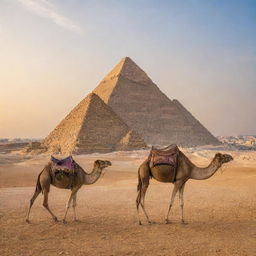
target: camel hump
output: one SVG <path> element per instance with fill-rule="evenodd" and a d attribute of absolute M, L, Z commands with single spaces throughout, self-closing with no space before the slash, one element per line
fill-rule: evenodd
<path fill-rule="evenodd" d="M 170 144 L 169 146 L 162 148 L 157 148 L 153 146 L 152 147 L 151 151 L 155 154 L 164 155 L 169 155 L 176 154 L 179 150 L 177 145 L 175 144 Z"/>
<path fill-rule="evenodd" d="M 69 181 L 66 187 L 64 187 L 71 190 L 74 184 L 74 180 L 77 173 L 75 169 L 75 162 L 72 157 L 71 155 L 65 158 L 59 159 L 58 159 L 53 156 L 51 156 L 51 163 L 50 161 L 51 169 L 51 175 L 55 182 L 63 182 L 64 180 Z"/>
<path fill-rule="evenodd" d="M 149 157 L 149 164 L 150 168 L 152 168 L 157 165 L 169 165 L 175 168 L 177 167 L 178 157 L 179 153 L 179 149 L 177 145 L 176 144 L 172 144 L 164 148 L 158 149 L 154 147 L 152 147 Z"/>
<path fill-rule="evenodd" d="M 51 156 L 51 161 L 53 170 L 65 170 L 63 169 L 73 170 L 74 168 L 74 161 L 71 155 L 67 157 L 62 159 L 58 159 L 53 156 Z"/>

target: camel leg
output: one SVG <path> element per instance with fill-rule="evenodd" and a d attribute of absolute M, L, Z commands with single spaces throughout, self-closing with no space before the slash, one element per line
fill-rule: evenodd
<path fill-rule="evenodd" d="M 63 219 L 63 223 L 66 223 L 66 218 L 68 211 L 71 206 L 71 203 L 75 194 L 77 193 L 77 188 L 76 190 L 72 190 L 70 197 L 68 201 L 65 214 Z"/>
<path fill-rule="evenodd" d="M 137 213 L 139 221 L 139 225 L 141 225 L 142 224 L 140 219 L 139 210 L 139 206 L 140 204 L 142 208 L 145 215 L 147 219 L 148 223 L 151 223 L 147 214 L 145 210 L 145 206 L 143 205 L 145 205 L 144 200 L 145 202 L 145 196 L 148 186 L 148 184 L 142 183 L 142 186 L 138 193 L 137 200 L 136 198 Z"/>
<path fill-rule="evenodd" d="M 139 226 L 140 225 L 142 224 L 140 218 L 139 211 L 139 207 L 141 200 L 141 190 L 139 190 L 136 201 L 137 214 L 139 222 Z"/>
<path fill-rule="evenodd" d="M 169 206 L 169 208 L 165 219 L 165 223 L 168 224 L 169 222 L 168 218 L 169 216 L 170 211 L 172 206 L 177 192 L 179 188 L 180 187 L 176 184 L 175 183 L 172 193 L 171 200 Z"/>
<path fill-rule="evenodd" d="M 32 206 L 35 200 L 38 196 L 40 194 L 41 190 L 37 189 L 36 189 L 33 196 L 32 197 L 30 201 L 29 207 L 26 218 L 26 222 L 29 223 L 29 217 L 31 209 Z"/>
<path fill-rule="evenodd" d="M 55 222 L 59 221 L 58 220 L 57 218 L 50 209 L 48 205 L 48 197 L 49 191 L 47 190 L 43 190 L 44 199 L 43 201 L 43 205 L 50 214 Z"/>
<path fill-rule="evenodd" d="M 147 219 L 148 223 L 151 223 L 145 209 L 145 197 L 147 189 L 149 185 L 150 173 L 149 167 L 147 162 L 146 161 L 139 167 L 138 174 L 138 193 L 136 201 L 137 211 L 138 218 L 139 222 L 139 225 L 141 225 L 141 223 L 139 211 L 139 207 L 140 205 Z"/>
<path fill-rule="evenodd" d="M 147 183 L 142 183 L 141 196 L 140 200 L 140 204 L 144 213 L 149 224 L 153 223 L 149 220 L 149 219 L 148 215 L 145 209 L 145 197 L 147 189 L 149 184 Z"/>
<path fill-rule="evenodd" d="M 75 193 L 73 197 L 73 204 L 72 204 L 74 216 L 73 220 L 76 221 L 77 221 L 76 212 L 76 203 L 77 193 Z"/>
<path fill-rule="evenodd" d="M 181 207 L 181 221 L 184 225 L 185 224 L 184 217 L 184 213 L 183 209 L 184 205 L 183 193 L 184 193 L 185 184 L 183 185 L 179 188 L 180 207 Z"/>

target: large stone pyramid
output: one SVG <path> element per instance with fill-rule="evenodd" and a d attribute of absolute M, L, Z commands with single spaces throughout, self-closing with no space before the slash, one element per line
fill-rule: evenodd
<path fill-rule="evenodd" d="M 219 144 L 220 142 L 197 120 L 176 100 L 170 100 L 152 81 L 140 67 L 138 67 L 128 56 L 120 61 L 114 68 L 100 83 L 93 92 L 97 94 L 107 104 L 132 128 L 140 134 L 148 144 L 152 144 L 165 145 L 173 143 L 183 146 L 194 146 L 210 144 Z"/>
<path fill-rule="evenodd" d="M 102 153 L 105 152 L 109 152 L 119 150 L 131 150 L 140 149 L 146 146 L 145 142 L 143 140 L 137 133 L 127 126 L 127 124 L 107 105 L 95 94 L 91 93 L 77 105 L 43 141 L 41 147 L 46 148 L 49 152 L 65 154 L 77 153 L 78 154 L 98 152 Z"/>

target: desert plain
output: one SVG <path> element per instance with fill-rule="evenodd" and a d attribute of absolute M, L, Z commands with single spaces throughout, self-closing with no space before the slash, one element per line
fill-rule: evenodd
<path fill-rule="evenodd" d="M 105 154 L 94 154 L 74 156 L 74 158 L 87 172 L 91 171 L 94 160 L 99 159 L 112 161 L 112 166 L 106 169 L 105 174 L 95 184 L 82 187 L 78 193 L 78 203 L 77 208 L 78 222 L 72 222 L 72 210 L 69 211 L 67 225 L 60 222 L 54 223 L 48 213 L 42 206 L 42 194 L 37 198 L 31 212 L 31 225 L 25 222 L 27 207 L 35 188 L 37 176 L 49 159 L 49 155 L 25 156 L 18 153 L 0 154 L 0 255 L 20 256 L 43 255 L 188 255 L 256 255 L 256 151 L 236 151 L 226 152 L 233 156 L 234 160 L 221 168 L 213 177 L 202 181 L 192 180 L 188 181 L 184 191 L 185 206 L 184 206 L 186 225 L 180 224 L 180 213 L 179 200 L 177 196 L 170 215 L 171 224 L 165 224 L 164 219 L 168 206 L 173 185 L 166 183 L 160 183 L 152 179 L 146 197 L 146 208 L 150 217 L 155 223 L 150 225 L 146 223 L 144 218 L 143 226 L 138 225 L 135 203 L 137 192 L 137 172 L 139 164 L 148 156 L 149 150 L 127 152 L 117 152 Z M 49 197 L 49 205 L 53 212 L 57 215 L 59 220 L 63 217 L 70 190 L 58 189 L 51 186 Z M 198 166 L 207 166 L 217 150 L 195 149 L 181 149 Z"/>

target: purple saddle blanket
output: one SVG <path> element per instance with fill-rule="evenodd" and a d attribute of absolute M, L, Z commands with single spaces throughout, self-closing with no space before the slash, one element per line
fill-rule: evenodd
<path fill-rule="evenodd" d="M 55 157 L 51 156 L 51 160 L 52 166 L 54 170 L 66 170 L 64 169 L 73 170 L 74 168 L 74 161 L 72 157 L 73 156 L 68 156 L 67 158 L 61 159 L 56 159 Z"/>
<path fill-rule="evenodd" d="M 169 165 L 175 168 L 176 170 L 179 151 L 177 145 L 173 144 L 163 149 L 158 149 L 152 148 L 152 149 L 148 158 L 150 168 L 152 168 L 156 166 L 157 165 Z"/>

